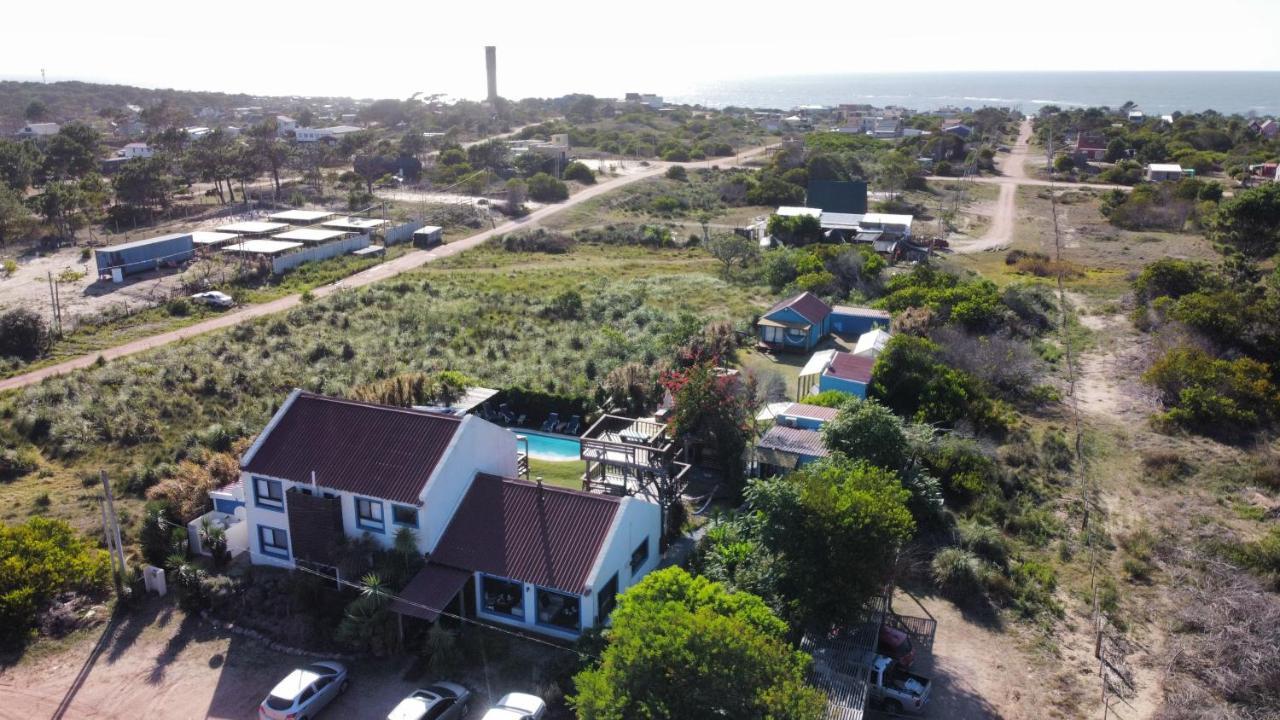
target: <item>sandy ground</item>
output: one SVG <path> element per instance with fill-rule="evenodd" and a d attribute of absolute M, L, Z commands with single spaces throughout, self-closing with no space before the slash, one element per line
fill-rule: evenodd
<path fill-rule="evenodd" d="M 276 652 L 255 641 L 213 629 L 209 623 L 183 615 L 164 600 L 151 599 L 146 606 L 63 651 L 0 671 L 0 720 L 163 717 L 174 718 L 256 718 L 256 708 L 276 682 L 297 666 L 323 657 L 299 657 Z M 398 701 L 429 680 L 406 681 L 401 678 L 412 660 L 394 661 L 369 660 L 349 662 L 351 688 L 323 712 L 323 718 L 384 718 Z M 454 678 L 478 693 L 468 720 L 478 719 L 486 706 L 485 678 Z M 492 693 L 533 689 L 494 687 Z"/>
<path fill-rule="evenodd" d="M 181 269 L 169 269 L 128 276 L 122 285 L 98 280 L 93 258 L 81 261 L 81 247 L 67 247 L 48 254 L 19 259 L 19 268 L 13 277 L 0 281 L 0 308 L 24 307 L 47 317 L 51 315 L 52 304 L 49 283 L 49 274 L 56 280 L 66 269 L 83 274 L 80 279 L 68 282 L 58 281 L 58 292 L 65 326 L 71 326 L 75 316 L 96 314 L 113 306 L 132 310 L 153 305 L 168 299 L 180 286 Z"/>
<path fill-rule="evenodd" d="M 487 242 L 492 237 L 522 228 L 535 226 L 539 221 L 579 204 L 627 185 L 665 172 L 668 163 L 655 163 L 642 172 L 612 179 L 584 189 L 560 204 L 546 206 L 521 218 L 509 221 L 490 230 L 428 250 L 415 250 L 346 278 L 334 284 L 316 289 L 312 294 L 316 297 L 323 297 L 343 289 L 363 286 L 392 277 L 443 257 L 454 255 Z M 46 378 L 91 366 L 100 357 L 111 360 L 169 344 L 215 330 L 233 326 L 244 321 L 289 309 L 301 304 L 301 294 L 295 294 L 262 304 L 245 307 L 180 329 L 163 333 L 76 358 L 0 381 L 0 391 L 28 386 Z M 683 165 L 690 169 L 706 168 L 722 163 L 723 158 Z M 769 147 L 760 147 L 744 151 L 739 157 L 748 158 L 765 152 Z"/>
<path fill-rule="evenodd" d="M 959 253 L 971 253 L 999 249 L 1007 246 L 1012 242 L 1016 208 L 1016 188 L 1019 181 L 1026 179 L 1023 163 L 1026 157 L 1032 129 L 1030 120 L 1024 120 L 1020 127 L 1017 141 L 1010 152 L 1000 157 L 1000 169 L 1003 175 L 998 197 L 994 204 L 974 209 L 978 214 L 990 214 L 991 223 L 983 237 L 973 241 L 952 243 L 952 249 Z"/>

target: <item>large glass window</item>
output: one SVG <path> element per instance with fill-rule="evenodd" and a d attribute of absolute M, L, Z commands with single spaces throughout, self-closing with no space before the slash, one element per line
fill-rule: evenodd
<path fill-rule="evenodd" d="M 597 623 L 601 623 L 609 616 L 616 605 L 616 601 L 619 581 L 617 573 L 603 586 L 597 597 L 598 607 L 598 612 Z"/>
<path fill-rule="evenodd" d="M 277 480 L 272 480 L 256 476 L 252 478 L 256 506 L 280 511 L 284 510 L 282 483 Z"/>
<path fill-rule="evenodd" d="M 486 612 L 524 619 L 524 587 L 521 583 L 485 576 L 481 576 L 482 607 Z"/>
<path fill-rule="evenodd" d="M 288 536 L 286 530 L 259 525 L 258 530 L 260 545 L 260 550 L 263 554 L 287 559 L 289 557 Z"/>
<path fill-rule="evenodd" d="M 649 541 L 647 536 L 635 549 L 632 554 L 630 564 L 630 569 L 633 574 L 637 572 L 647 561 L 649 557 Z"/>
<path fill-rule="evenodd" d="M 573 632 L 578 632 L 581 626 L 580 617 L 580 600 L 578 596 L 539 587 L 536 592 L 537 616 L 537 623 Z"/>
<path fill-rule="evenodd" d="M 418 509 L 410 506 L 392 505 L 393 516 L 392 519 L 394 524 L 399 526 L 414 527 L 418 527 Z"/>
<path fill-rule="evenodd" d="M 385 523 L 383 515 L 383 505 L 382 501 L 363 498 L 355 498 L 357 526 L 362 529 L 380 533 L 385 532 Z"/>

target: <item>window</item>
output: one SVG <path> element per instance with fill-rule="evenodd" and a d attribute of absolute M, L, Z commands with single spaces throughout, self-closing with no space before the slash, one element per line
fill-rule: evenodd
<path fill-rule="evenodd" d="M 289 555 L 288 536 L 285 530 L 259 525 L 258 530 L 261 554 L 288 559 Z"/>
<path fill-rule="evenodd" d="M 538 588 L 536 592 L 537 616 L 538 624 L 544 625 L 577 633 L 580 629 L 580 600 L 578 596 L 552 590 Z"/>
<path fill-rule="evenodd" d="M 524 589 L 523 584 L 482 575 L 481 582 L 482 605 L 486 612 L 524 619 Z"/>
<path fill-rule="evenodd" d="M 418 510 L 414 507 L 398 505 L 392 505 L 393 516 L 392 519 L 394 524 L 399 526 L 418 527 Z"/>
<path fill-rule="evenodd" d="M 362 498 L 355 498 L 357 526 L 363 529 L 381 533 L 385 531 L 385 523 L 383 517 L 383 505 L 381 501 Z"/>
<path fill-rule="evenodd" d="M 284 511 L 284 502 L 281 481 L 257 477 L 253 477 L 254 497 L 256 506 L 279 511 Z"/>
<path fill-rule="evenodd" d="M 634 574 L 645 564 L 649 556 L 649 551 L 648 538 L 646 537 L 632 553 L 630 564 L 631 572 Z"/>
<path fill-rule="evenodd" d="M 616 600 L 618 589 L 618 574 L 615 574 L 602 588 L 597 597 L 598 607 L 598 612 L 597 623 L 603 622 L 609 616 L 616 605 Z"/>
<path fill-rule="evenodd" d="M 438 720 L 454 705 L 454 700 L 449 698 L 442 698 L 437 703 L 432 706 L 427 715 L 425 720 Z"/>

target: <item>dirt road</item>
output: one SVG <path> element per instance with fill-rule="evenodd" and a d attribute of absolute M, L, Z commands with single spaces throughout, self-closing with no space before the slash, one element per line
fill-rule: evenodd
<path fill-rule="evenodd" d="M 348 277 L 334 284 L 316 289 L 312 294 L 319 299 L 343 289 L 363 286 L 386 279 L 445 257 L 452 256 L 485 243 L 492 237 L 535 225 L 540 221 L 587 201 L 632 183 L 660 175 L 666 171 L 670 163 L 655 163 L 644 171 L 617 177 L 587 188 L 559 204 L 546 206 L 527 215 L 461 240 L 429 250 L 416 250 Z M 301 294 L 295 294 L 266 303 L 242 308 L 180 329 L 159 334 L 82 356 L 0 381 L 0 392 L 25 387 L 51 377 L 91 366 L 99 357 L 112 360 L 156 348 L 209 332 L 230 327 L 245 321 L 287 310 L 301 304 Z M 726 157 L 683 165 L 691 170 L 732 165 L 735 161 Z M 768 146 L 749 149 L 738 155 L 740 161 L 765 152 Z"/>
<path fill-rule="evenodd" d="M 1004 176 L 997 178 L 972 178 L 976 180 L 997 180 L 1001 182 L 989 229 L 982 238 L 970 242 L 953 244 L 954 251 L 960 253 L 971 253 L 997 249 L 1006 246 L 1012 242 L 1016 209 L 1016 191 L 1019 184 L 1027 181 L 1025 163 L 1032 129 L 1030 119 L 1022 121 L 1017 140 L 1009 153 L 1001 158 L 1000 169 Z"/>

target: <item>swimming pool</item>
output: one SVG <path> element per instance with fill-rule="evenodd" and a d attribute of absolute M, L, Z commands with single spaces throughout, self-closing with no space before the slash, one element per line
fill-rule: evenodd
<path fill-rule="evenodd" d="M 520 430 L 515 432 L 528 438 L 529 457 L 541 460 L 554 461 L 576 461 L 580 459 L 580 452 L 581 446 L 578 439 L 569 436 L 548 434 L 529 430 Z"/>

